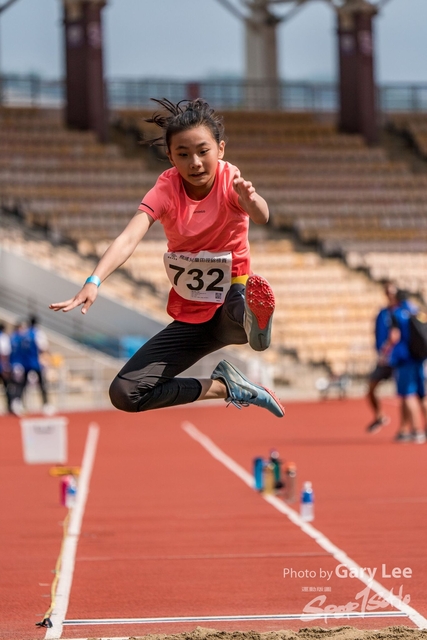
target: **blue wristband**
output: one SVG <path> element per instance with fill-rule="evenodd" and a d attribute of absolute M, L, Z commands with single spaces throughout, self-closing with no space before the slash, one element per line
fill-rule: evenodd
<path fill-rule="evenodd" d="M 92 283 L 99 287 L 101 283 L 101 281 L 99 277 L 95 275 L 91 275 L 86 279 L 85 284 Z"/>

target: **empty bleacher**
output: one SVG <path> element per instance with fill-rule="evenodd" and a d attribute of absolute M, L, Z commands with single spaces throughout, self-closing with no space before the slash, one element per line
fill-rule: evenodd
<path fill-rule="evenodd" d="M 57 239 L 68 238 L 78 242 L 83 236 L 97 239 L 114 237 L 124 226 L 136 210 L 142 197 L 157 177 L 147 170 L 142 159 L 124 158 L 118 145 L 102 145 L 96 142 L 94 134 L 89 132 L 67 131 L 62 125 L 57 111 L 37 109 L 2 108 L 0 112 L 0 205 L 9 210 L 18 209 L 28 225 L 46 227 Z"/>
<path fill-rule="evenodd" d="M 420 155 L 425 159 L 427 159 L 427 113 L 402 113 L 392 115 L 389 119 L 389 127 L 407 138 L 414 146 Z"/>
<path fill-rule="evenodd" d="M 380 288 L 360 273 L 351 273 L 340 260 L 323 259 L 314 251 L 296 251 L 292 242 L 283 240 L 252 243 L 252 267 L 255 272 L 262 273 L 272 284 L 276 297 L 276 308 L 272 342 L 286 351 L 295 352 L 302 363 L 326 363 L 336 375 L 348 373 L 354 376 L 365 375 L 372 365 L 374 357 L 372 346 L 373 315 L 382 303 Z"/>

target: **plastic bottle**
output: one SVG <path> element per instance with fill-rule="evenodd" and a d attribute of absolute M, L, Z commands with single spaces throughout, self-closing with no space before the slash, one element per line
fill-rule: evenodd
<path fill-rule="evenodd" d="M 263 490 L 263 475 L 264 461 L 262 457 L 258 457 L 253 460 L 254 466 L 253 465 L 254 473 L 254 486 L 256 490 L 261 491 Z"/>
<path fill-rule="evenodd" d="M 66 487 L 65 496 L 65 505 L 69 510 L 75 506 L 77 495 L 77 484 L 76 479 L 72 476 L 67 476 L 68 479 Z"/>
<path fill-rule="evenodd" d="M 276 493 L 280 492 L 283 487 L 283 483 L 281 477 L 281 468 L 282 462 L 280 459 L 278 451 L 273 449 L 270 453 L 270 462 L 273 466 L 274 478 L 274 485 Z"/>
<path fill-rule="evenodd" d="M 274 494 L 275 490 L 275 481 L 274 470 L 275 468 L 273 462 L 267 462 L 264 467 L 263 483 L 264 485 L 263 489 L 265 494 Z"/>
<path fill-rule="evenodd" d="M 303 488 L 301 493 L 300 510 L 300 515 L 303 520 L 307 522 L 310 522 L 314 520 L 314 495 L 312 487 L 312 484 L 309 480 L 303 483 Z"/>
<path fill-rule="evenodd" d="M 295 463 L 291 462 L 287 462 L 285 469 L 285 492 L 284 496 L 287 503 L 291 504 L 295 502 L 296 498 L 296 475 L 297 477 L 296 467 Z"/>

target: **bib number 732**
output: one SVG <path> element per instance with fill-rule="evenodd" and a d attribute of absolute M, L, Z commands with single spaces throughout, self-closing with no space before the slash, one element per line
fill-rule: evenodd
<path fill-rule="evenodd" d="M 212 254 L 208 252 L 201 252 L 197 254 L 174 253 L 165 255 L 165 265 L 167 274 L 173 287 L 179 295 L 185 299 L 219 303 L 223 302 L 231 284 L 231 253 L 219 254 Z"/>
<path fill-rule="evenodd" d="M 214 280 L 207 285 L 204 280 L 205 274 L 201 269 L 193 268 L 187 271 L 188 275 L 193 277 L 193 282 L 187 282 L 186 287 L 193 291 L 199 291 L 203 289 L 207 291 L 211 291 L 224 292 L 224 286 L 218 286 L 224 279 L 224 270 L 217 268 L 211 268 L 206 273 L 207 276 L 216 276 Z M 185 268 L 174 265 L 169 265 L 169 268 L 176 271 L 173 281 L 175 285 L 177 285 L 180 277 L 185 272 Z"/>

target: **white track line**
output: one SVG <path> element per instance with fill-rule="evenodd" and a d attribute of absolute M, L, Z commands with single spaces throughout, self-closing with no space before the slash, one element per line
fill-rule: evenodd
<path fill-rule="evenodd" d="M 342 550 L 335 545 L 325 536 L 311 525 L 302 520 L 298 513 L 281 500 L 272 495 L 264 494 L 263 498 L 276 509 L 287 517 L 322 548 L 332 555 L 340 564 L 344 564 L 349 569 L 355 570 L 359 580 L 366 585 L 392 606 L 408 616 L 419 629 L 427 629 L 427 619 L 415 609 L 407 604 L 400 598 L 387 589 L 376 580 L 372 580 L 364 570 Z M 253 476 L 220 449 L 213 441 L 201 432 L 192 424 L 188 422 L 183 422 L 182 427 L 185 432 L 207 450 L 211 455 L 225 466 L 250 487 L 253 488 Z"/>
<path fill-rule="evenodd" d="M 166 624 L 189 623 L 212 622 L 226 622 L 288 620 L 312 621 L 321 618 L 326 620 L 331 619 L 381 618 L 408 617 L 405 613 L 399 611 L 389 612 L 373 611 L 375 612 L 336 612 L 338 613 L 326 612 L 323 614 L 255 614 L 251 615 L 191 616 L 156 618 L 114 618 L 92 619 L 71 619 L 64 622 L 64 626 L 87 626 L 110 625 L 137 624 Z"/>
<path fill-rule="evenodd" d="M 99 426 L 92 422 L 89 426 L 78 484 L 76 503 L 70 513 L 70 521 L 66 537 L 63 544 L 61 566 L 55 601 L 55 607 L 51 615 L 52 627 L 46 631 L 45 640 L 51 640 L 61 638 L 64 621 L 67 611 L 73 576 L 74 571 L 76 551 L 89 489 L 90 479 L 94 462 L 99 434 Z"/>

